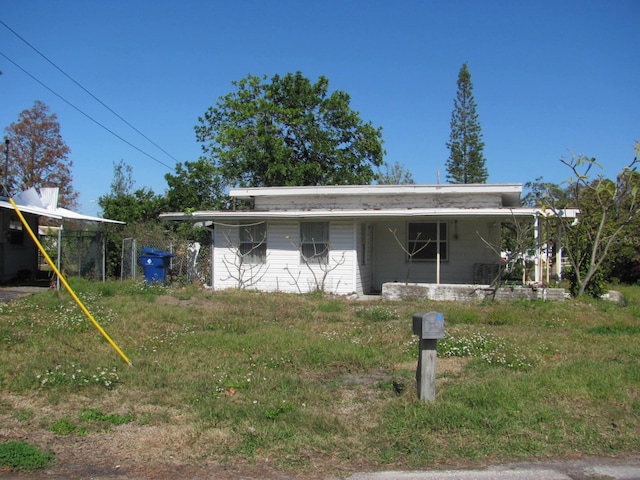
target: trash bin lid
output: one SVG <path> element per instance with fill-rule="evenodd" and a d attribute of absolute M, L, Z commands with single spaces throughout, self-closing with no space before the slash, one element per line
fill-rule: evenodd
<path fill-rule="evenodd" d="M 151 248 L 143 247 L 142 249 L 141 247 L 141 252 L 149 256 L 166 257 L 172 257 L 173 255 L 172 253 L 164 251 Z"/>

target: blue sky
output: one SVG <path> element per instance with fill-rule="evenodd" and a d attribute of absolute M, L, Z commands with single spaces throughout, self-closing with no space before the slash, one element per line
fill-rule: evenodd
<path fill-rule="evenodd" d="M 401 162 L 419 183 L 445 182 L 448 139 L 458 72 L 463 63 L 468 62 L 482 131 L 490 183 L 524 183 L 539 178 L 560 183 L 571 175 L 558 159 L 580 153 L 599 159 L 605 176 L 612 177 L 632 160 L 635 140 L 640 140 L 640 2 L 636 0 L 594 1 L 488 1 L 270 0 L 223 1 L 113 0 L 109 1 L 27 0 L 3 2 L 0 19 L 90 92 L 171 155 L 166 155 L 90 97 L 6 28 L 0 24 L 0 52 L 85 113 L 138 148 L 134 148 L 91 121 L 0 55 L 0 125 L 3 129 L 40 99 L 58 116 L 63 137 L 71 150 L 74 188 L 80 192 L 81 213 L 97 214 L 97 198 L 109 193 L 114 164 L 122 160 L 132 166 L 136 187 L 148 187 L 161 194 L 166 188 L 165 174 L 179 161 L 196 160 L 202 153 L 193 133 L 199 117 L 222 96 L 233 90 L 231 82 L 252 74 L 269 76 L 299 71 L 314 81 L 321 75 L 328 77 L 330 89 L 349 92 L 352 106 L 363 119 L 383 128 L 387 163 Z"/>

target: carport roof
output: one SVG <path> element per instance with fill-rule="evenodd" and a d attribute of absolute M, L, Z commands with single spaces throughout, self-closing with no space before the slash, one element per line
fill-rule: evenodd
<path fill-rule="evenodd" d="M 75 220 L 96 222 L 109 223 L 124 224 L 124 222 L 92 216 L 86 215 L 60 207 L 45 206 L 41 203 L 37 202 L 33 196 L 25 196 L 23 197 L 19 196 L 14 197 L 14 201 L 21 212 L 50 218 L 60 220 Z M 7 197 L 0 197 L 0 208 L 15 210 L 12 204 L 9 202 Z"/>

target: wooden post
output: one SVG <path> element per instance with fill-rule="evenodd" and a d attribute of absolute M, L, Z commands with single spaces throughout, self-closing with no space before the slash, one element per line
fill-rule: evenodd
<path fill-rule="evenodd" d="M 427 402 L 435 401 L 436 364 L 437 356 L 437 339 L 420 339 L 419 346 L 419 355 L 416 376 L 418 396 L 420 400 Z"/>
<path fill-rule="evenodd" d="M 435 401 L 436 362 L 437 352 L 437 339 L 444 338 L 444 317 L 442 313 L 434 312 L 427 313 L 417 313 L 413 315 L 412 324 L 413 333 L 419 336 L 419 354 L 416 375 L 417 390 L 419 399 L 429 403 Z"/>

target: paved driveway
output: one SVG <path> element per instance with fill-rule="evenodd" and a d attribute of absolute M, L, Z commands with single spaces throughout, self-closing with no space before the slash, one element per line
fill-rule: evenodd
<path fill-rule="evenodd" d="M 47 288 L 43 287 L 21 286 L 11 286 L 9 287 L 0 287 L 0 303 L 7 303 L 14 299 L 26 296 L 30 294 L 48 290 Z"/>

